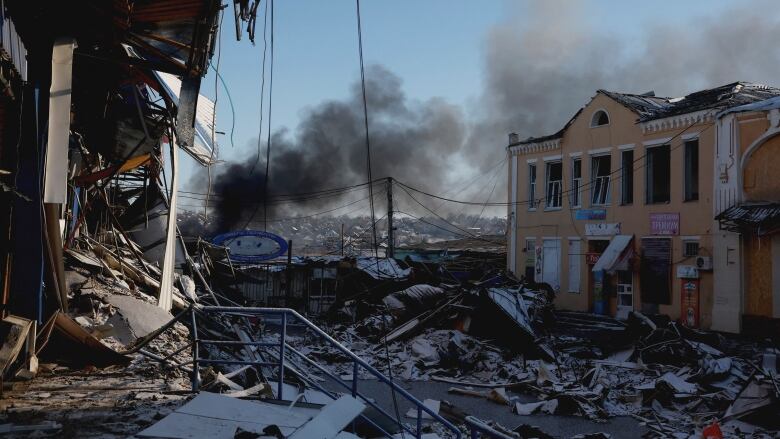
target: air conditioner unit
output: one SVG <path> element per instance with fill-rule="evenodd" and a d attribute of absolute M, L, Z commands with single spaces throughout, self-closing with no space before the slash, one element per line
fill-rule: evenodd
<path fill-rule="evenodd" d="M 697 256 L 695 260 L 695 264 L 698 269 L 701 270 L 713 270 L 712 259 L 711 257 L 703 256 Z"/>

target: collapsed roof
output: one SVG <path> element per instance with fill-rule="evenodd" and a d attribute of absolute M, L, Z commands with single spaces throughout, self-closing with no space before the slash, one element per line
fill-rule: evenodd
<path fill-rule="evenodd" d="M 747 105 L 780 96 L 780 88 L 773 87 L 749 82 L 740 81 L 720 86 L 694 92 L 682 97 L 672 98 L 655 96 L 654 92 L 637 94 L 614 92 L 601 89 L 596 91 L 614 100 L 638 115 L 637 123 L 706 110 L 722 111 L 728 108 Z M 524 144 L 538 143 L 562 138 L 564 133 L 578 115 L 583 111 L 583 107 L 565 124 L 563 128 L 554 134 L 536 137 L 530 137 L 521 141 L 511 142 L 510 146 Z"/>

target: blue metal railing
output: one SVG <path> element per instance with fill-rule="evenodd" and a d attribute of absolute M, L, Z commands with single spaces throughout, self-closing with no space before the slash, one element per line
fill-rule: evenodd
<path fill-rule="evenodd" d="M 206 306 L 193 309 L 191 318 L 193 341 L 193 367 L 192 380 L 193 390 L 197 390 L 200 384 L 199 365 L 204 364 L 222 364 L 249 365 L 275 368 L 278 375 L 277 399 L 282 400 L 284 395 L 283 383 L 285 369 L 292 369 L 293 362 L 286 360 L 286 355 L 293 354 L 323 373 L 350 392 L 352 396 L 359 399 L 396 424 L 401 429 L 417 438 L 422 438 L 422 421 L 424 412 L 452 433 L 453 437 L 460 439 L 462 434 L 459 429 L 420 401 L 389 378 L 377 370 L 311 322 L 292 309 L 282 308 L 265 308 Z M 277 316 L 281 319 L 279 342 L 232 341 L 202 340 L 198 338 L 196 312 L 246 317 L 267 316 Z M 321 365 L 287 343 L 287 327 L 293 319 L 335 347 L 352 362 L 352 383 L 348 383 Z M 358 389 L 359 373 L 361 368 L 375 377 L 409 402 L 417 409 L 416 428 L 412 428 L 383 409 Z M 201 345 L 224 345 L 245 346 L 248 351 L 251 346 L 270 348 L 263 353 L 273 356 L 272 351 L 278 349 L 278 356 L 275 361 L 229 360 L 200 358 L 200 349 Z M 315 380 L 303 375 L 299 375 L 305 382 L 335 400 L 339 395 L 324 388 Z M 394 437 L 373 420 L 361 414 L 361 417 L 387 437 Z"/>

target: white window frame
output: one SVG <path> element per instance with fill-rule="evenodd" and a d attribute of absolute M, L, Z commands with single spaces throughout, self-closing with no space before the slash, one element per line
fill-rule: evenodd
<path fill-rule="evenodd" d="M 695 255 L 687 254 L 686 249 L 686 245 L 689 243 L 694 243 L 698 244 L 698 249 L 701 250 L 700 237 L 698 236 L 681 236 L 681 251 L 682 257 L 687 258 L 692 258 L 698 256 L 698 251 Z"/>
<path fill-rule="evenodd" d="M 528 162 L 528 211 L 536 211 L 536 183 L 538 176 L 538 171 L 536 162 Z"/>
<path fill-rule="evenodd" d="M 612 167 L 611 154 L 605 154 L 591 155 L 590 171 L 591 177 L 590 181 L 591 183 L 590 198 L 591 206 L 606 206 L 610 205 L 611 199 L 611 179 Z M 604 157 L 609 157 L 610 163 L 610 170 L 608 174 L 604 176 L 597 176 L 597 171 L 594 167 L 594 160 L 598 159 Z M 603 191 L 605 192 L 603 202 L 595 202 L 595 198 L 597 187 L 605 188 Z M 599 187 L 597 184 L 597 179 L 603 179 Z M 604 185 L 603 181 L 606 181 L 606 187 Z"/>
<path fill-rule="evenodd" d="M 591 128 L 602 127 L 610 125 L 611 121 L 611 118 L 609 114 L 605 109 L 601 108 L 598 108 L 591 116 L 591 121 L 590 126 Z M 605 124 L 597 124 L 596 117 L 599 113 L 603 113 L 602 112 L 607 116 L 607 123 Z"/>
<path fill-rule="evenodd" d="M 563 164 L 561 160 L 550 161 L 545 162 L 545 210 L 558 210 L 562 208 L 563 188 Z M 560 180 L 551 180 L 551 167 L 554 165 L 560 165 L 561 175 Z M 557 197 L 555 194 L 557 189 Z"/>
<path fill-rule="evenodd" d="M 579 155 L 577 156 L 573 156 L 571 162 L 571 180 L 572 178 L 570 204 L 572 208 L 580 208 L 582 205 L 582 159 Z M 580 168 L 580 173 L 579 177 L 575 177 L 574 171 L 576 162 L 579 162 Z"/>

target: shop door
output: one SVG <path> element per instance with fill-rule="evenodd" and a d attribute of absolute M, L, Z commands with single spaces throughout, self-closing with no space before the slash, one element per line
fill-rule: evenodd
<path fill-rule="evenodd" d="M 543 242 L 543 282 L 549 284 L 556 292 L 560 291 L 560 280 L 561 242 L 557 239 L 545 239 Z"/>
<path fill-rule="evenodd" d="M 633 301 L 633 273 L 630 271 L 617 271 L 617 305 L 616 318 L 618 319 L 625 320 L 634 308 Z"/>
<path fill-rule="evenodd" d="M 671 239 L 665 238 L 642 238 L 640 282 L 641 292 L 641 299 L 643 303 L 656 305 L 661 304 L 671 304 L 671 260 L 672 252 Z"/>

